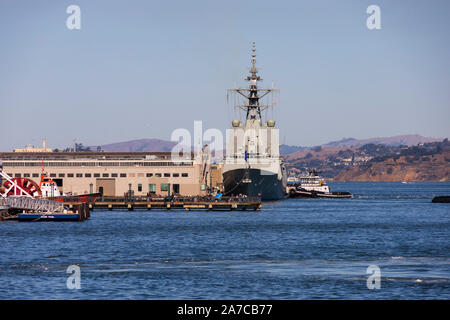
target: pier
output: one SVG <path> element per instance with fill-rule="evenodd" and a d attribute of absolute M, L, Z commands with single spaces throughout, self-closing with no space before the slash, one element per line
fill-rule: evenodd
<path fill-rule="evenodd" d="M 224 197 L 220 198 L 202 197 L 182 197 L 162 198 L 140 197 L 135 198 L 115 197 L 104 197 L 88 204 L 90 210 L 94 210 L 98 209 L 107 210 L 126 210 L 130 211 L 137 210 L 151 210 L 155 209 L 170 210 L 183 210 L 187 211 L 194 210 L 217 211 L 253 210 L 261 210 L 261 199 L 256 197 Z M 67 198 L 64 203 L 71 210 L 77 203 L 69 198 Z"/>
<path fill-rule="evenodd" d="M 18 210 L 25 210 L 44 213 L 48 213 L 63 212 L 64 210 L 64 206 L 62 202 L 54 201 L 50 200 L 30 198 L 28 197 L 10 196 L 12 197 L 0 197 L 0 206 L 11 209 Z"/>

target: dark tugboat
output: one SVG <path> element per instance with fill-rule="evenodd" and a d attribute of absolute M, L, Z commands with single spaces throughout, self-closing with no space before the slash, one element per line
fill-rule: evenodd
<path fill-rule="evenodd" d="M 433 204 L 434 203 L 450 203 L 450 196 L 437 196 L 432 199 Z"/>
<path fill-rule="evenodd" d="M 352 198 L 352 194 L 348 192 L 331 192 L 328 186 L 325 181 L 322 177 L 318 176 L 316 171 L 312 170 L 306 175 L 300 177 L 300 183 L 291 184 L 287 187 L 287 191 L 288 197 L 293 198 Z"/>

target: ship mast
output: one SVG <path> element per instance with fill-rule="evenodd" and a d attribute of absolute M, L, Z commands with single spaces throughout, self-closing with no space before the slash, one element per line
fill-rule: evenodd
<path fill-rule="evenodd" d="M 252 119 L 262 119 L 260 112 L 270 107 L 270 105 L 261 105 L 259 100 L 271 92 L 276 92 L 280 89 L 259 89 L 257 83 L 263 80 L 258 74 L 257 76 L 258 70 L 256 67 L 256 52 L 255 41 L 252 41 L 252 47 L 251 62 L 250 75 L 245 78 L 246 81 L 249 81 L 249 88 L 245 88 L 229 89 L 228 92 L 233 93 L 237 93 L 247 99 L 247 104 L 241 105 L 236 105 L 233 107 L 246 111 L 246 121 Z"/>

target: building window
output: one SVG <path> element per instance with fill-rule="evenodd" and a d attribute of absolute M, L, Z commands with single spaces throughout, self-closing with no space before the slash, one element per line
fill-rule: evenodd
<path fill-rule="evenodd" d="M 120 177 L 126 177 L 127 176 L 126 173 L 120 173 Z"/>
<path fill-rule="evenodd" d="M 60 173 L 58 176 L 58 177 L 63 178 L 65 177 L 65 174 L 64 173 Z"/>
<path fill-rule="evenodd" d="M 74 174 L 72 173 L 68 173 L 67 176 L 69 178 L 73 178 L 74 176 Z"/>
<path fill-rule="evenodd" d="M 188 173 L 182 173 L 182 177 L 188 177 Z"/>
<path fill-rule="evenodd" d="M 56 174 L 55 173 L 51 173 L 50 176 L 51 177 L 56 177 Z"/>
<path fill-rule="evenodd" d="M 36 178 L 40 176 L 39 175 L 38 173 L 34 173 L 33 172 L 32 177 Z"/>
<path fill-rule="evenodd" d="M 173 184 L 173 193 L 175 194 L 179 194 L 180 192 L 180 185 L 178 184 Z"/>
<path fill-rule="evenodd" d="M 171 176 L 175 177 L 179 177 L 179 173 L 173 173 L 173 175 Z"/>
<path fill-rule="evenodd" d="M 102 177 L 106 178 L 110 176 L 109 175 L 108 173 L 104 173 L 103 172 Z"/>
<path fill-rule="evenodd" d="M 25 177 L 30 177 L 30 174 L 29 173 L 25 173 L 24 176 Z"/>
<path fill-rule="evenodd" d="M 149 192 L 152 193 L 156 193 L 156 184 L 149 184 Z"/>
<path fill-rule="evenodd" d="M 161 184 L 161 191 L 168 191 L 168 184 Z"/>
<path fill-rule="evenodd" d="M 161 173 L 155 173 L 155 177 L 161 177 L 162 176 Z"/>
<path fill-rule="evenodd" d="M 138 192 L 142 192 L 142 184 L 138 184 Z"/>
<path fill-rule="evenodd" d="M 94 173 L 94 177 L 100 177 L 100 174 L 98 173 Z"/>
<path fill-rule="evenodd" d="M 164 173 L 164 177 L 170 177 L 170 173 Z"/>
<path fill-rule="evenodd" d="M 51 161 L 45 161 L 44 163 L 45 167 L 107 167 L 105 166 L 114 167 L 120 166 L 127 167 L 132 167 L 155 166 L 163 167 L 166 166 L 194 166 L 192 161 L 177 162 L 167 161 L 162 162 L 160 161 L 97 161 L 93 160 L 93 161 Z M 3 162 L 5 166 L 24 167 L 41 167 L 41 161 L 18 161 L 14 160 L 12 161 Z M 167 156 L 160 156 L 161 159 L 167 159 Z"/>
<path fill-rule="evenodd" d="M 152 173 L 148 173 L 147 172 L 146 177 L 151 177 L 154 175 Z"/>
<path fill-rule="evenodd" d="M 82 176 L 82 173 L 77 173 L 76 176 L 78 178 L 82 178 L 83 174 Z M 88 174 L 86 174 L 85 177 L 88 177 Z M 89 176 L 90 178 L 90 173 Z"/>
<path fill-rule="evenodd" d="M 92 176 L 91 173 L 86 173 L 85 176 L 85 177 L 89 178 L 88 177 L 90 178 Z M 77 176 L 78 178 L 78 173 Z"/>
<path fill-rule="evenodd" d="M 113 173 L 112 172 L 111 177 L 116 178 L 114 177 L 118 177 L 118 174 L 117 173 Z"/>

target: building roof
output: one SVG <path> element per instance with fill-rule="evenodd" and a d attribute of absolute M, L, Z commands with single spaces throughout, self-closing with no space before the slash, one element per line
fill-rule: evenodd
<path fill-rule="evenodd" d="M 127 160 L 134 159 L 138 160 L 153 159 L 161 159 L 170 160 L 171 156 L 171 152 L 44 152 L 37 153 L 35 152 L 0 152 L 0 159 L 5 160 L 63 160 L 86 159 L 109 160 Z M 194 153 L 191 153 L 191 160 L 194 157 Z"/>

